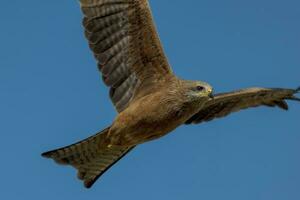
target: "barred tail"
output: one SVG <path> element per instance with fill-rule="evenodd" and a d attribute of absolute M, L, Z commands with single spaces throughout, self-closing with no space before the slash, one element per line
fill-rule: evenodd
<path fill-rule="evenodd" d="M 74 144 L 61 148 L 43 153 L 42 156 L 47 158 L 51 158 L 60 164 L 64 164 L 74 166 L 78 171 L 78 178 L 84 181 L 84 185 L 86 188 L 90 188 L 100 176 L 130 151 L 135 147 L 102 147 L 100 141 L 105 137 L 108 132 L 109 128 L 107 128 L 102 131 L 86 139 Z"/>

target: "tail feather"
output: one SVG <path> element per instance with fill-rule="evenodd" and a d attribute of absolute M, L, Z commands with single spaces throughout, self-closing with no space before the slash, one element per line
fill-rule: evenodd
<path fill-rule="evenodd" d="M 104 138 L 108 132 L 109 128 L 107 128 L 102 131 L 86 139 L 71 145 L 61 148 L 43 153 L 42 156 L 47 158 L 51 158 L 59 164 L 70 165 L 74 167 L 78 170 L 78 178 L 84 181 L 84 186 L 89 189 L 101 175 L 105 172 L 130 151 L 133 147 L 110 147 L 102 146 L 101 142 Z"/>

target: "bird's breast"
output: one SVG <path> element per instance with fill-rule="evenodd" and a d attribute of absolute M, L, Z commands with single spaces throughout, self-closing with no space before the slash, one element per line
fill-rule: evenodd
<path fill-rule="evenodd" d="M 189 108 L 187 104 L 183 103 L 175 99 L 163 99 L 162 97 L 152 96 L 139 100 L 125 110 L 117 116 L 111 128 L 109 136 L 112 144 L 126 146 L 134 145 L 146 142 L 150 140 L 156 139 L 165 135 L 173 130 L 186 121 L 188 117 Z"/>

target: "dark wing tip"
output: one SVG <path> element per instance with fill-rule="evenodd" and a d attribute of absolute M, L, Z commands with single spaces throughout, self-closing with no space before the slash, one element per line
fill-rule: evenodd
<path fill-rule="evenodd" d="M 53 151 L 48 151 L 41 154 L 42 157 L 47 158 L 53 159 L 56 163 L 62 165 L 66 165 L 70 163 L 71 162 L 67 159 L 69 158 L 58 158 L 56 154 L 57 150 L 51 150 Z"/>
<path fill-rule="evenodd" d="M 54 151 L 46 151 L 48 152 L 43 152 L 41 155 L 42 157 L 47 158 L 51 158 L 52 152 Z"/>
<path fill-rule="evenodd" d="M 298 87 L 298 88 L 294 90 L 293 95 L 289 98 L 287 99 L 298 101 L 300 101 L 300 98 L 294 95 L 297 93 L 300 93 L 300 87 Z"/>
<path fill-rule="evenodd" d="M 84 187 L 88 189 L 92 187 L 92 186 L 95 182 L 97 179 L 90 179 L 92 180 L 88 180 L 84 181 Z"/>
<path fill-rule="evenodd" d="M 288 110 L 289 108 L 288 103 L 287 105 L 286 101 L 282 100 L 283 101 L 277 101 L 275 102 L 278 107 L 284 110 Z"/>
<path fill-rule="evenodd" d="M 300 101 L 300 98 L 294 96 L 288 99 L 291 99 L 289 100 Z"/>

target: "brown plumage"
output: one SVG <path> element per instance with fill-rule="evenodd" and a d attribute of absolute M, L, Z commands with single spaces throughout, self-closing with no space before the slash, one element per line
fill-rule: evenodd
<path fill-rule="evenodd" d="M 83 23 L 86 37 L 98 63 L 98 67 L 102 74 L 104 83 L 110 88 L 110 97 L 118 112 L 117 116 L 111 126 L 91 137 L 74 144 L 41 154 L 45 157 L 54 159 L 58 163 L 71 165 L 78 170 L 78 178 L 84 181 L 85 187 L 89 188 L 107 170 L 137 145 L 164 136 L 182 124 L 199 123 L 226 116 L 231 113 L 244 109 L 263 105 L 272 107 L 277 106 L 287 111 L 288 106 L 285 100 L 295 100 L 300 101 L 300 99 L 294 96 L 300 89 L 279 89 L 253 88 L 227 93 L 212 95 L 212 87 L 206 82 L 181 80 L 173 74 L 163 50 L 153 22 L 149 5 L 147 0 L 80 0 L 81 8 L 84 15 Z"/>
<path fill-rule="evenodd" d="M 250 88 L 227 93 L 216 94 L 213 99 L 207 102 L 203 108 L 196 114 L 189 119 L 186 124 L 194 123 L 198 124 L 198 123 L 210 121 L 216 118 L 225 117 L 231 113 L 239 111 L 243 109 L 260 106 L 278 107 L 285 110 L 288 110 L 288 105 L 285 100 L 293 100 L 300 101 L 300 99 L 294 96 L 294 94 L 300 91 L 300 88 L 295 90 L 291 89 L 285 89 L 275 88 L 271 89 L 263 88 Z"/>

